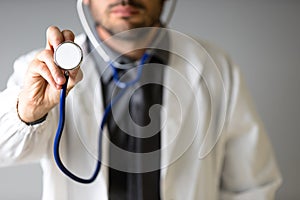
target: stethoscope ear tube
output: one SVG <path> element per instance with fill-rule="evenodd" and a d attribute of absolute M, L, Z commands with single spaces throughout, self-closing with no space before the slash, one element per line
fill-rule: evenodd
<path fill-rule="evenodd" d="M 60 142 L 63 132 L 65 120 L 65 106 L 67 91 L 67 86 L 69 78 L 69 75 L 67 71 L 65 73 L 66 82 L 61 90 L 60 96 L 59 117 L 58 127 L 56 133 L 54 141 L 53 151 L 54 155 L 54 158 L 57 164 L 57 165 L 63 173 L 75 181 L 86 184 L 91 183 L 96 179 L 99 172 L 101 168 L 101 158 L 98 159 L 97 163 L 96 168 L 92 176 L 88 179 L 81 178 L 77 176 L 67 169 L 61 160 L 60 154 L 59 152 Z M 101 156 L 101 151 L 99 153 Z"/>

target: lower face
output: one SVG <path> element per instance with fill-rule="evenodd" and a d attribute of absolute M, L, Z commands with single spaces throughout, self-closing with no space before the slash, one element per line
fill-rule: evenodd
<path fill-rule="evenodd" d="M 118 0 L 91 0 L 90 6 L 93 16 L 98 24 L 100 24 L 100 28 L 104 29 L 108 32 L 113 35 L 121 32 L 136 28 L 159 26 L 160 17 L 162 10 L 163 4 L 163 0 L 127 0 L 122 6 L 122 1 Z"/>

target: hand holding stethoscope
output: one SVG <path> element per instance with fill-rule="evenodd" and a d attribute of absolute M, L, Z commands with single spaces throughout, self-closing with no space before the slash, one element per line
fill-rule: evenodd
<path fill-rule="evenodd" d="M 52 26 L 47 29 L 47 44 L 45 48 L 36 54 L 33 60 L 29 64 L 24 78 L 23 85 L 18 97 L 18 113 L 21 120 L 30 125 L 42 118 L 54 107 L 59 103 L 60 90 L 65 82 L 64 71 L 55 64 L 53 57 L 54 51 L 60 43 L 67 41 L 74 41 L 74 34 L 68 30 L 61 31 L 56 27 Z M 82 73 L 79 67 L 69 72 L 68 91 L 78 82 L 82 79 Z"/>

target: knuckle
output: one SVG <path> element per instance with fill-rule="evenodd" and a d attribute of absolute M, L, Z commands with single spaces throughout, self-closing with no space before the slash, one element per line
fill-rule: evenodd
<path fill-rule="evenodd" d="M 40 61 L 36 59 L 35 59 L 33 60 L 32 60 L 28 66 L 27 72 L 28 71 L 32 71 L 33 68 L 36 68 L 34 67 L 38 65 Z"/>
<path fill-rule="evenodd" d="M 45 75 L 43 74 L 48 74 L 49 72 L 48 66 L 43 62 L 39 60 L 35 59 L 36 60 L 33 60 L 29 66 L 28 70 L 32 73 L 34 74 Z"/>
<path fill-rule="evenodd" d="M 44 62 L 48 59 L 52 59 L 53 55 L 53 52 L 52 51 L 48 49 L 45 49 L 41 51 L 37 54 L 37 59 L 41 60 L 39 61 L 44 61 Z"/>
<path fill-rule="evenodd" d="M 37 62 L 35 63 L 35 67 L 40 73 L 44 73 L 48 71 L 48 69 L 47 65 L 43 62 Z"/>

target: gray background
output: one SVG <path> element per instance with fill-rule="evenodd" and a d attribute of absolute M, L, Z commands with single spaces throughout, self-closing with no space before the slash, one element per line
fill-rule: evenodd
<path fill-rule="evenodd" d="M 249 1 L 243 0 L 180 0 L 174 17 L 170 26 L 179 31 L 195 35 L 213 42 L 229 52 L 235 62 L 240 65 L 261 117 L 265 124 L 274 146 L 284 181 L 277 198 L 287 200 L 300 198 L 299 182 L 300 178 L 300 162 L 299 157 L 300 147 L 299 142 L 300 138 L 298 126 L 300 122 L 300 108 L 298 104 L 300 100 L 299 90 L 300 80 L 300 69 L 299 65 L 300 51 L 300 30 L 299 26 L 300 12 L 300 2 L 296 0 L 253 0 Z M 35 48 L 44 46 L 45 42 L 44 34 L 47 27 L 53 24 L 65 29 L 71 29 L 77 34 L 82 31 L 76 13 L 74 0 L 0 0 L 0 23 L 1 27 L 0 48 L 0 89 L 4 90 L 7 79 L 12 72 L 12 61 L 19 56 Z M 36 200 L 40 199 L 42 186 L 41 177 L 42 173 L 40 168 L 37 164 L 0 168 L 0 198 L 5 200 L 24 199 Z"/>

